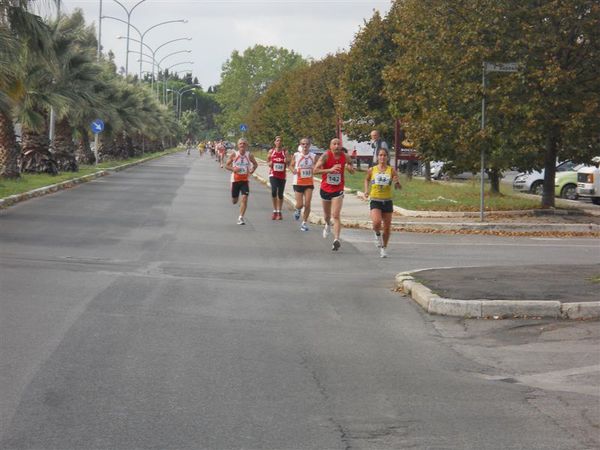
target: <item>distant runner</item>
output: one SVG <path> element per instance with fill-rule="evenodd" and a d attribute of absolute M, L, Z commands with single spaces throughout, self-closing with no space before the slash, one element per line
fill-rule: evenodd
<path fill-rule="evenodd" d="M 299 220 L 302 214 L 303 220 L 299 230 L 306 232 L 310 229 L 307 224 L 311 209 L 311 204 L 314 187 L 313 172 L 316 159 L 316 154 L 309 151 L 310 147 L 310 142 L 306 137 L 300 140 L 300 146 L 301 150 L 295 153 L 292 161 L 291 168 L 293 175 L 293 188 L 295 196 L 295 204 L 294 219 Z"/>
<path fill-rule="evenodd" d="M 216 147 L 218 161 L 220 165 L 221 168 L 223 168 L 226 154 L 226 148 L 223 142 L 224 141 L 219 141 Z"/>
<path fill-rule="evenodd" d="M 248 145 L 248 141 L 244 138 L 240 138 L 237 143 L 238 150 L 230 155 L 225 165 L 226 169 L 232 172 L 231 177 L 231 187 L 232 203 L 237 204 L 241 192 L 242 198 L 239 209 L 238 225 L 245 225 L 245 215 L 249 193 L 249 177 L 256 169 L 258 165 L 253 155 L 247 151 Z"/>
<path fill-rule="evenodd" d="M 393 202 L 392 183 L 396 189 L 400 189 L 401 187 L 396 170 L 389 163 L 389 154 L 384 148 L 380 148 L 377 153 L 378 164 L 368 169 L 364 183 L 365 198 L 370 198 L 370 213 L 375 239 L 376 246 L 380 249 L 380 255 L 383 259 L 387 257 L 387 247 L 390 237 L 392 216 L 393 212 Z M 383 236 L 382 233 L 382 224 L 383 226 Z"/>
<path fill-rule="evenodd" d="M 282 147 L 282 139 L 280 136 L 276 136 L 274 142 L 274 147 L 268 151 L 267 162 L 269 169 L 269 180 L 271 187 L 273 209 L 272 220 L 282 220 L 282 210 L 286 180 L 287 169 L 289 162 L 289 158 L 286 149 Z"/>
<path fill-rule="evenodd" d="M 350 173 L 354 173 L 354 168 L 351 162 L 343 151 L 341 142 L 337 137 L 331 140 L 329 149 L 318 161 L 315 167 L 314 174 L 322 174 L 322 179 L 320 193 L 322 200 L 325 223 L 323 231 L 323 238 L 327 238 L 331 231 L 331 220 L 333 220 L 333 226 L 334 240 L 332 246 L 332 251 L 336 251 L 341 247 L 340 239 L 340 235 L 342 227 L 340 216 L 343 203 L 344 189 L 344 175 L 346 168 Z"/>

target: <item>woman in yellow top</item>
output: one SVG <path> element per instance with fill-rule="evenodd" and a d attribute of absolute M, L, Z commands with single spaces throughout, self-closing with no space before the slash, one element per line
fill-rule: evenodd
<path fill-rule="evenodd" d="M 377 154 L 378 164 L 368 169 L 364 184 L 365 199 L 370 198 L 370 213 L 375 239 L 376 246 L 380 249 L 380 256 L 383 258 L 387 257 L 387 250 L 386 250 L 390 235 L 393 210 L 393 202 L 392 183 L 396 189 L 400 189 L 401 187 L 396 170 L 388 164 L 389 160 L 389 156 L 387 150 L 380 148 Z"/>

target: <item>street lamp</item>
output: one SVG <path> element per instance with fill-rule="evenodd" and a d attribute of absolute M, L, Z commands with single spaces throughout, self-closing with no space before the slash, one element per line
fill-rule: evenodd
<path fill-rule="evenodd" d="M 163 92 L 163 100 L 165 99 L 166 95 L 166 91 L 167 81 L 168 79 L 166 75 L 166 71 L 169 70 L 174 67 L 184 64 L 189 64 L 193 65 L 195 63 L 192 61 L 185 61 L 187 62 L 183 62 L 177 63 L 166 68 L 165 69 L 163 73 L 165 78 L 163 82 L 164 91 Z"/>
<path fill-rule="evenodd" d="M 177 91 L 169 89 L 168 91 L 174 92 L 177 96 L 176 109 L 176 115 L 178 120 L 180 120 L 182 105 L 182 98 L 185 93 L 192 91 L 202 86 L 199 84 L 194 84 L 192 85 L 188 85 L 184 86 L 178 90 Z"/>
<path fill-rule="evenodd" d="M 505 63 L 499 63 L 483 62 L 482 67 L 482 103 L 481 126 L 482 135 L 485 128 L 485 97 L 486 77 L 486 73 L 495 72 L 519 72 L 519 63 L 515 62 Z M 481 169 L 480 178 L 481 176 L 480 184 L 480 220 L 484 222 L 484 178 L 485 156 L 485 150 L 482 142 L 481 151 Z"/>
<path fill-rule="evenodd" d="M 181 117 L 182 107 L 182 103 L 183 95 L 187 93 L 195 90 L 200 85 L 196 85 L 196 87 L 190 88 L 181 92 L 179 96 L 178 118 L 179 121 Z"/>
<path fill-rule="evenodd" d="M 141 47 L 142 45 L 148 49 L 151 53 L 151 55 L 144 54 L 141 50 L 140 53 L 140 59 L 138 60 L 140 63 L 140 70 L 143 62 L 148 62 L 152 64 L 152 74 L 154 74 L 154 66 L 160 67 L 160 63 L 156 63 L 156 54 L 160 48 L 170 43 L 178 41 L 185 40 L 189 41 L 193 38 L 185 37 L 183 38 L 179 38 L 173 39 L 162 44 L 154 50 L 148 45 L 139 40 L 131 38 L 129 39 L 135 42 L 139 42 Z M 147 61 L 143 61 L 142 56 L 152 57 L 152 62 Z M 153 85 L 154 77 L 152 77 L 151 82 L 151 87 L 153 90 Z M 125 39 L 125 36 L 117 36 L 117 39 Z M 192 51 L 188 50 L 184 51 L 189 53 Z M 140 72 L 140 80 L 141 78 L 141 70 Z"/>
<path fill-rule="evenodd" d="M 131 15 L 135 9 L 147 0 L 139 0 L 131 9 L 127 9 L 119 0 L 113 0 L 115 3 L 125 10 L 125 14 L 127 14 L 127 21 L 122 21 L 127 24 L 127 51 L 125 55 L 125 76 L 129 75 L 129 30 L 131 26 Z M 98 59 L 100 59 L 100 52 L 102 37 L 102 20 L 104 17 L 112 19 L 116 19 L 114 17 L 102 16 L 102 0 L 100 0 L 100 11 L 98 23 Z M 141 31 L 137 30 L 138 34 Z"/>
<path fill-rule="evenodd" d="M 141 55 L 144 38 L 146 34 L 147 33 L 151 30 L 159 26 L 171 23 L 185 23 L 189 22 L 185 19 L 178 19 L 176 20 L 171 20 L 162 22 L 154 25 L 145 30 L 140 36 L 140 55 Z M 141 60 L 141 56 L 140 57 L 140 80 L 141 78 L 142 64 Z"/>

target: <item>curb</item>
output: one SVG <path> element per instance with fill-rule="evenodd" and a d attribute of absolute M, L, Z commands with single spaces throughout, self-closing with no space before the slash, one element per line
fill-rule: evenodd
<path fill-rule="evenodd" d="M 143 163 L 155 159 L 178 152 L 174 151 L 165 154 L 146 158 L 133 162 L 105 169 L 98 169 L 98 172 L 75 178 L 51 185 L 42 187 L 22 193 L 13 195 L 0 199 L 0 209 L 5 209 L 17 203 L 34 198 L 43 196 L 52 193 L 71 188 L 79 184 L 91 181 L 100 177 L 106 176 L 113 172 L 117 172 Z"/>
<path fill-rule="evenodd" d="M 600 318 L 600 302 L 563 303 L 558 301 L 522 300 L 492 300 L 488 299 L 468 300 L 451 299 L 440 297 L 412 276 L 420 271 L 398 273 L 395 278 L 396 288 L 406 293 L 428 313 L 439 315 L 467 318 L 492 318 L 496 319 L 513 318 L 538 318 L 569 319 L 573 320 L 580 319 L 595 319 Z"/>

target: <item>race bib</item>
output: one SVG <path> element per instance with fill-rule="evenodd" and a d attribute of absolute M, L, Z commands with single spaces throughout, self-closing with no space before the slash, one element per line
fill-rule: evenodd
<path fill-rule="evenodd" d="M 374 184 L 382 186 L 389 185 L 391 180 L 391 178 L 386 174 L 377 174 L 374 180 Z"/>
<path fill-rule="evenodd" d="M 247 167 L 245 166 L 238 166 L 238 171 L 237 173 L 241 175 L 244 175 L 248 173 Z"/>
<path fill-rule="evenodd" d="M 326 179 L 328 184 L 331 185 L 338 185 L 340 184 L 342 179 L 342 175 L 339 173 L 328 173 Z"/>
<path fill-rule="evenodd" d="M 311 178 L 312 176 L 312 168 L 301 168 L 300 171 L 300 178 Z"/>
<path fill-rule="evenodd" d="M 281 172 L 285 170 L 285 164 L 283 163 L 274 163 L 273 166 L 273 170 L 279 172 Z"/>

